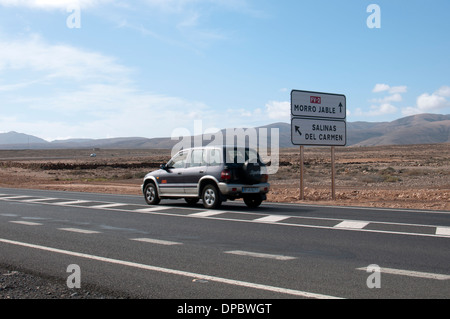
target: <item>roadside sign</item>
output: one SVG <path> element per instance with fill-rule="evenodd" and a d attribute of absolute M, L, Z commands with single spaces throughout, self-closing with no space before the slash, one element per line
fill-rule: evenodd
<path fill-rule="evenodd" d="M 294 145 L 325 146 L 346 146 L 346 122 L 343 120 L 317 119 L 307 118 L 297 118 L 293 117 L 291 120 L 291 140 Z"/>
<path fill-rule="evenodd" d="M 312 92 L 308 91 L 292 90 L 291 93 L 291 117 L 311 117 L 318 118 L 341 119 L 346 119 L 346 95 L 328 93 Z"/>

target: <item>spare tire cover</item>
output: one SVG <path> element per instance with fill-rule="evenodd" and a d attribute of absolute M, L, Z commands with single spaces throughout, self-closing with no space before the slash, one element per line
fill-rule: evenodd
<path fill-rule="evenodd" d="M 252 163 L 248 161 L 246 161 L 242 167 L 245 179 L 246 182 L 250 184 L 259 183 L 261 180 L 261 167 L 259 163 Z"/>

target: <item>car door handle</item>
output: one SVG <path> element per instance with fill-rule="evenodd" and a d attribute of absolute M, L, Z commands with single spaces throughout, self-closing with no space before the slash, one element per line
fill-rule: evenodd
<path fill-rule="evenodd" d="M 204 173 L 204 171 L 202 170 L 200 170 L 199 173 Z"/>
<path fill-rule="evenodd" d="M 178 175 L 182 175 L 182 172 L 178 172 Z"/>

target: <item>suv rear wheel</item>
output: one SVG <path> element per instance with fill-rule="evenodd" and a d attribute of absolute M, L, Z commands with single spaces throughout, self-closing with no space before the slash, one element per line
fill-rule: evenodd
<path fill-rule="evenodd" d="M 153 182 L 149 182 L 145 187 L 144 191 L 145 197 L 145 199 L 148 205 L 157 205 L 160 203 L 160 199 L 158 195 L 157 189 L 154 183 Z"/>
<path fill-rule="evenodd" d="M 217 208 L 221 205 L 221 201 L 219 192 L 217 188 L 213 184 L 209 184 L 205 186 L 203 190 L 202 195 L 203 206 L 208 209 L 213 209 Z"/>
<path fill-rule="evenodd" d="M 251 196 L 245 196 L 244 199 L 245 204 L 250 208 L 256 208 L 260 206 L 263 200 L 261 196 L 259 195 L 255 195 Z"/>

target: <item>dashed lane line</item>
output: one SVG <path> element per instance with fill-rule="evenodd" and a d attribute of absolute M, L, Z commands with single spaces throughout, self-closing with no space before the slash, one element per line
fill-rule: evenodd
<path fill-rule="evenodd" d="M 34 226 L 40 226 L 44 224 L 34 222 L 24 221 L 10 221 L 10 223 L 21 224 L 21 225 Z"/>
<path fill-rule="evenodd" d="M 234 251 L 227 251 L 224 253 L 229 254 L 244 256 L 254 257 L 259 258 L 263 258 L 279 260 L 285 261 L 287 260 L 291 260 L 298 259 L 295 257 L 272 254 L 260 253 L 244 251 L 236 250 Z"/>
<path fill-rule="evenodd" d="M 135 241 L 149 243 L 153 244 L 170 246 L 177 245 L 182 245 L 182 243 L 170 241 L 156 239 L 148 238 L 134 238 L 129 240 Z"/>
<path fill-rule="evenodd" d="M 436 227 L 436 235 L 449 236 L 450 236 L 450 227 Z"/>
<path fill-rule="evenodd" d="M 291 218 L 291 216 L 274 215 L 271 215 L 267 216 L 259 218 L 252 220 L 255 222 L 261 222 L 274 223 L 285 220 L 289 218 Z"/>
<path fill-rule="evenodd" d="M 368 225 L 369 223 L 370 222 L 355 221 L 349 220 L 345 220 L 334 226 L 334 228 L 353 229 L 362 229 Z"/>
<path fill-rule="evenodd" d="M 83 229 L 73 228 L 58 228 L 59 230 L 72 232 L 86 234 L 97 234 L 101 233 L 99 231 L 95 231 Z"/>

